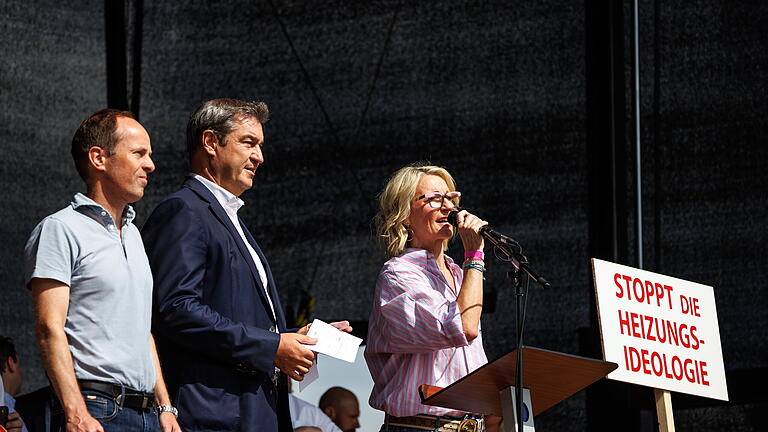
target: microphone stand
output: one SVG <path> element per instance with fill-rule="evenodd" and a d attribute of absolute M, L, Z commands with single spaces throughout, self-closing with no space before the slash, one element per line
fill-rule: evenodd
<path fill-rule="evenodd" d="M 530 279 L 534 280 L 543 287 L 547 289 L 551 286 L 548 281 L 539 275 L 530 267 L 527 259 L 522 253 L 522 247 L 514 240 L 505 236 L 499 236 L 486 232 L 480 233 L 494 245 L 494 251 L 498 259 L 512 264 L 513 270 L 508 272 L 507 276 L 512 282 L 515 288 L 516 301 L 515 305 L 516 321 L 516 350 L 515 407 L 517 418 L 517 432 L 523 432 L 524 423 L 523 414 L 523 366 L 523 335 L 528 286 Z M 526 282 L 524 287 L 523 280 Z"/>

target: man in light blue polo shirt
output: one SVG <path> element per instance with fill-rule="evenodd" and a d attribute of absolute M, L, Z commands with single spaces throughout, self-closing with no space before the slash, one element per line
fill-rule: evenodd
<path fill-rule="evenodd" d="M 179 431 L 179 427 L 161 373 L 153 338 L 151 334 L 152 276 L 139 231 L 132 222 L 135 214 L 129 203 L 137 202 L 143 195 L 149 173 L 154 170 L 149 137 L 145 129 L 127 112 L 107 109 L 93 114 L 80 125 L 72 141 L 72 154 L 78 172 L 87 185 L 87 194 L 77 193 L 70 205 L 44 219 L 33 231 L 25 248 L 27 286 L 32 290 L 35 306 L 36 334 L 45 369 L 63 409 L 61 430 L 73 431 Z"/>

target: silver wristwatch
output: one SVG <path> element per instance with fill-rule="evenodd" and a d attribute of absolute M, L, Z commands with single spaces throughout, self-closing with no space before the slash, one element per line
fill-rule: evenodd
<path fill-rule="evenodd" d="M 157 407 L 158 413 L 158 415 L 164 412 L 169 412 L 173 414 L 177 419 L 178 417 L 178 411 L 175 407 L 166 405 L 162 405 L 164 406 L 159 406 Z"/>

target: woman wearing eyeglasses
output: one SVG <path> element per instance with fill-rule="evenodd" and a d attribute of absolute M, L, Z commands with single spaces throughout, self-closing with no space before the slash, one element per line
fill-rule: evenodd
<path fill-rule="evenodd" d="M 445 387 L 488 362 L 483 349 L 480 328 L 483 294 L 484 242 L 478 231 L 486 222 L 462 209 L 457 216 L 457 229 L 448 222 L 448 214 L 457 208 L 460 195 L 451 176 L 445 169 L 435 166 L 405 166 L 391 177 L 379 196 L 379 211 L 375 219 L 376 239 L 389 258 L 379 272 L 369 324 L 368 340 L 365 357 L 374 382 L 370 405 L 385 412 L 386 416 L 382 431 L 401 432 L 456 429 L 475 426 L 478 432 L 483 429 L 483 421 L 475 422 L 471 413 L 420 404 L 417 387 L 423 384 Z M 464 261 L 459 265 L 444 253 L 454 231 L 458 231 L 465 250 Z"/>

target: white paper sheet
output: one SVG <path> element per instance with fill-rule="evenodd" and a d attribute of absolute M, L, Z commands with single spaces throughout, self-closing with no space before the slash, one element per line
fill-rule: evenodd
<path fill-rule="evenodd" d="M 342 331 L 316 318 L 313 322 L 307 335 L 318 340 L 315 345 L 305 345 L 314 352 L 325 354 L 351 363 L 355 361 L 356 355 L 362 339 Z"/>
<path fill-rule="evenodd" d="M 302 381 L 299 381 L 299 391 L 302 391 L 319 378 L 319 371 L 316 359 L 312 366 L 307 374 L 305 374 Z"/>

